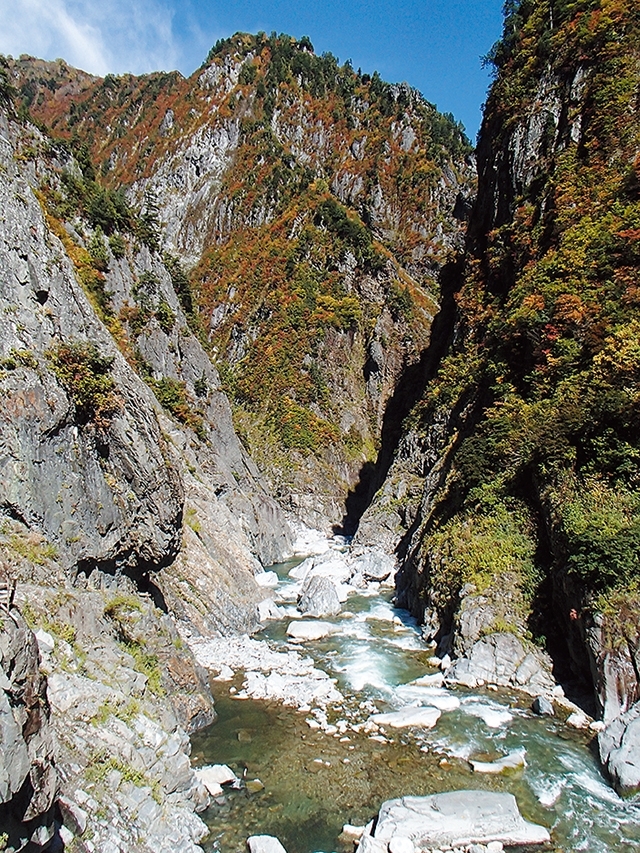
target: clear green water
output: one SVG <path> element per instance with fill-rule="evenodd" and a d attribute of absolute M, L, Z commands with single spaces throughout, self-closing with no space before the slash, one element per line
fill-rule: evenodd
<path fill-rule="evenodd" d="M 289 853 L 343 850 L 338 837 L 344 823 L 362 824 L 374 817 L 385 798 L 467 788 L 513 792 L 525 817 L 550 828 L 555 851 L 640 851 L 640 806 L 621 801 L 602 778 L 589 738 L 570 731 L 559 720 L 539 719 L 529 712 L 527 698 L 503 693 L 456 691 L 462 707 L 443 713 L 433 731 L 388 731 L 389 743 L 381 743 L 349 730 L 347 742 L 308 727 L 306 714 L 265 702 L 234 699 L 227 685 L 213 684 L 219 721 L 193 738 L 193 757 L 196 764 L 227 763 L 245 780 L 260 779 L 265 788 L 252 794 L 247 790 L 227 791 L 203 816 L 212 830 L 204 848 L 229 853 L 246 851 L 246 838 L 253 833 L 277 835 Z M 358 708 L 361 701 L 372 700 L 380 710 L 402 706 L 413 699 L 400 686 L 427 672 L 428 652 L 422 647 L 415 626 L 407 614 L 392 609 L 387 593 L 380 597 L 350 597 L 337 621 L 343 629 L 340 634 L 304 647 L 320 667 L 337 679 L 346 703 L 329 718 L 363 721 L 370 711 Z M 508 776 L 487 776 L 471 772 L 468 757 L 492 759 L 524 745 L 529 766 Z M 287 621 L 271 625 L 265 635 L 274 643 L 283 643 Z M 501 712 L 503 719 L 492 729 L 485 720 L 488 711 Z"/>

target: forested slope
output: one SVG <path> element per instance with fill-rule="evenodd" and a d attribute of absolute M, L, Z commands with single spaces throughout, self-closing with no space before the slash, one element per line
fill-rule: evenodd
<path fill-rule="evenodd" d="M 404 599 L 440 627 L 440 636 L 461 630 L 468 596 L 484 594 L 491 614 L 476 637 L 504 630 L 546 646 L 555 654 L 557 674 L 595 680 L 597 701 L 609 719 L 638 700 L 637 646 L 640 521 L 639 440 L 640 323 L 638 309 L 640 226 L 640 13 L 636 3 L 605 0 L 574 2 L 524 2 L 507 4 L 504 35 L 488 57 L 496 67 L 478 147 L 479 196 L 470 221 L 465 274 L 456 296 L 455 342 L 411 418 L 408 435 L 388 485 L 362 522 L 360 538 L 375 538 L 376 525 L 396 529 L 404 565 Z M 413 482 L 413 505 L 399 509 L 392 488 Z M 415 483 L 426 471 L 426 484 L 420 494 Z M 415 445 L 423 451 L 415 464 Z"/>

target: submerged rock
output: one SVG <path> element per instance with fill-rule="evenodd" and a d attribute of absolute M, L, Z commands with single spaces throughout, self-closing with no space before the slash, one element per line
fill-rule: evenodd
<path fill-rule="evenodd" d="M 544 827 L 525 821 L 520 814 L 515 798 L 512 794 L 483 791 L 456 791 L 422 797 L 405 797 L 387 801 L 382 805 L 372 838 L 376 841 L 388 843 L 395 837 L 409 838 L 417 848 L 430 846 L 448 847 L 497 841 L 506 844 L 541 844 L 550 840 L 550 834 Z"/>

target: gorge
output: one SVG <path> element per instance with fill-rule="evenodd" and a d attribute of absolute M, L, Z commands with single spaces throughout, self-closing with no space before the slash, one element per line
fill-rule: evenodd
<path fill-rule="evenodd" d="M 639 747 L 638 455 L 640 164 L 640 12 L 630 0 L 525 0 L 507 4 L 504 35 L 488 57 L 495 72 L 475 153 L 458 124 L 405 84 L 391 85 L 314 51 L 309 39 L 239 33 L 216 44 L 197 72 L 95 77 L 59 61 L 3 58 L 0 66 L 1 478 L 0 487 L 0 837 L 5 849 L 184 851 L 235 849 L 265 825 L 278 836 L 278 814 L 294 790 L 319 799 L 345 806 L 327 837 L 293 829 L 296 808 L 281 825 L 290 853 L 336 844 L 342 823 L 367 823 L 386 799 L 470 788 L 514 793 L 526 819 L 551 830 L 549 849 L 632 849 L 638 840 Z M 231 763 L 238 788 L 211 795 L 200 772 L 203 764 Z M 392 715 L 418 712 L 423 721 L 397 733 Z M 556 713 L 548 720 L 529 711 L 533 699 Z M 287 781 L 279 750 L 300 775 Z M 360 844 L 377 852 L 375 833 Z"/>

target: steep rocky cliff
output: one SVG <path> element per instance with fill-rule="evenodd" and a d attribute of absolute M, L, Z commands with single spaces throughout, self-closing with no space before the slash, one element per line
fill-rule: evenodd
<path fill-rule="evenodd" d="M 131 231 L 110 243 L 101 228 L 91 225 L 81 204 L 98 185 L 85 176 L 77 161 L 36 127 L 17 119 L 10 102 L 0 112 L 0 270 L 2 349 L 0 370 L 3 404 L 0 420 L 1 508 L 0 543 L 3 571 L 0 605 L 17 579 L 17 607 L 0 614 L 2 670 L 2 837 L 9 850 L 50 843 L 58 831 L 66 845 L 74 835 L 130 850 L 192 850 L 207 830 L 193 812 L 208 800 L 189 768 L 187 733 L 213 720 L 210 689 L 176 630 L 208 634 L 252 632 L 258 625 L 257 606 L 264 596 L 253 577 L 290 550 L 290 528 L 234 432 L 230 408 L 211 362 L 191 329 L 179 297 L 180 267 L 161 253 L 150 225 L 146 243 L 136 241 Z M 108 758 L 105 776 L 92 777 L 99 744 Z M 137 332 L 135 352 L 118 316 L 127 313 Z M 137 293 L 143 293 L 138 326 L 134 318 Z M 25 621 L 40 632 L 37 645 Z"/>
<path fill-rule="evenodd" d="M 468 230 L 466 268 L 454 289 L 456 306 L 448 330 L 452 347 L 432 368 L 436 374 L 410 418 L 389 477 L 360 523 L 359 541 L 381 541 L 402 559 L 398 597 L 425 620 L 425 632 L 466 659 L 486 637 L 516 635 L 524 649 L 534 640 L 552 653 L 555 676 L 580 695 L 580 684 L 594 686 L 595 709 L 609 722 L 639 699 L 637 658 L 638 412 L 637 308 L 640 122 L 638 112 L 640 25 L 636 4 L 614 0 L 509 3 L 504 36 L 490 54 L 497 73 L 486 106 L 478 150 L 478 195 Z"/>
<path fill-rule="evenodd" d="M 2 798 L 11 849 L 83 838 L 129 850 L 194 850 L 204 830 L 193 812 L 208 800 L 190 772 L 186 734 L 213 719 L 208 688 L 175 628 L 188 635 L 252 632 L 263 595 L 253 577 L 291 551 L 292 534 L 281 507 L 321 527 L 341 523 L 348 489 L 366 481 L 389 397 L 408 394 L 398 384 L 406 368 L 419 361 L 438 302 L 437 273 L 460 242 L 473 173 L 462 130 L 405 85 L 394 87 L 314 54 L 309 42 L 262 36 L 236 36 L 218 45 L 189 81 L 174 73 L 99 79 L 64 64 L 23 58 L 0 63 L 1 331 L 0 383 L 5 404 L 0 419 L 2 479 L 0 545 L 9 585 L 18 580 L 17 604 L 2 622 L 4 689 L 13 709 L 2 732 L 3 751 L 10 757 Z M 216 365 L 234 402 L 234 421 L 280 499 L 279 506 L 237 435 Z M 29 673 L 15 663 L 14 624 L 29 657 Z"/>
<path fill-rule="evenodd" d="M 72 571 L 90 575 L 94 569 L 149 580 L 150 573 L 174 563 L 182 546 L 184 520 L 190 532 L 207 530 L 207 543 L 187 533 L 181 559 L 180 580 L 194 587 L 199 574 L 224 577 L 230 600 L 247 598 L 247 606 L 235 606 L 236 618 L 212 604 L 216 595 L 191 593 L 214 631 L 217 625 L 241 629 L 253 623 L 257 591 L 251 575 L 281 557 L 288 547 L 287 526 L 234 433 L 229 406 L 211 362 L 190 330 L 171 278 L 158 251 L 125 239 L 111 247 L 97 228 L 91 236 L 81 212 L 69 206 L 66 219 L 59 218 L 54 199 L 61 206 L 66 179 L 83 184 L 77 163 L 37 131 L 2 118 L 2 162 L 3 224 L 0 247 L 3 271 L 3 345 L 2 380 L 6 404 L 3 410 L 3 506 L 5 514 L 44 536 Z M 138 332 L 135 353 L 126 337 L 119 315 L 125 312 Z M 177 580 L 174 573 L 163 573 L 168 593 Z M 144 308 L 137 308 L 132 294 L 144 290 Z M 228 545 L 228 530 L 235 531 L 233 548 Z"/>
<path fill-rule="evenodd" d="M 460 246 L 473 175 L 468 143 L 452 118 L 443 116 L 407 85 L 392 86 L 339 63 L 329 54 L 315 56 L 309 40 L 239 34 L 214 46 L 205 64 L 186 81 L 177 74 L 91 78 L 63 64 L 24 59 L 10 63 L 11 77 L 32 114 L 92 163 L 105 187 L 125 192 L 158 227 L 158 235 L 190 274 L 180 282 L 191 287 L 193 313 L 234 404 L 236 428 L 283 504 L 309 523 L 327 528 L 342 521 L 346 493 L 367 477 L 376 454 L 386 406 L 405 370 L 420 359 L 439 300 L 437 274 L 453 249 Z M 132 344 L 145 360 L 157 348 L 147 332 L 139 336 L 140 317 L 123 316 L 117 289 L 114 307 Z M 117 222 L 101 224 L 117 231 Z"/>

